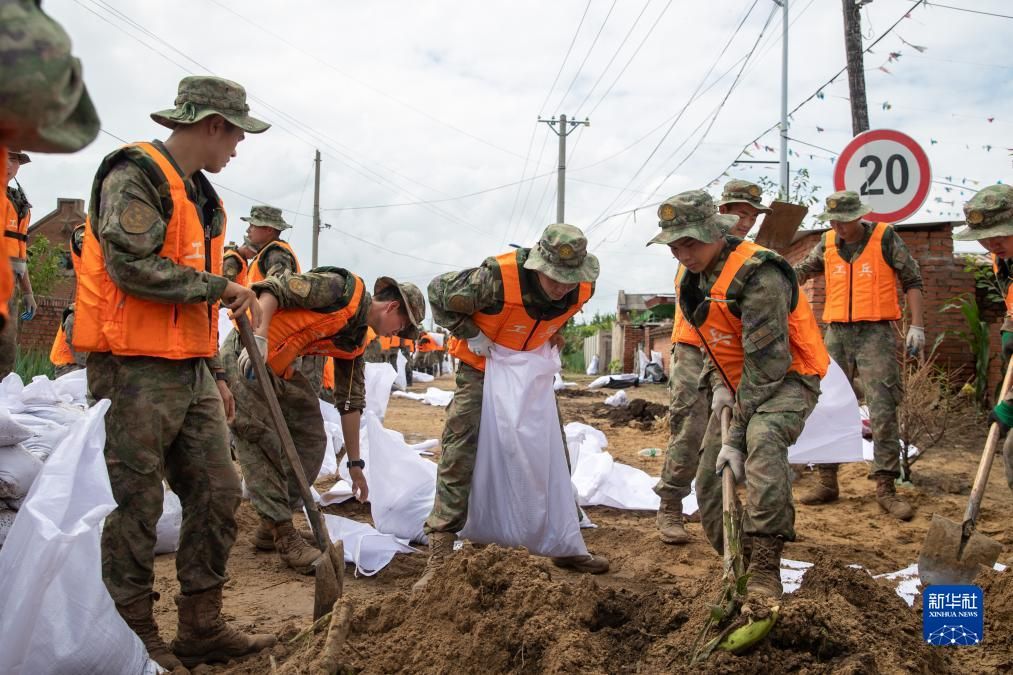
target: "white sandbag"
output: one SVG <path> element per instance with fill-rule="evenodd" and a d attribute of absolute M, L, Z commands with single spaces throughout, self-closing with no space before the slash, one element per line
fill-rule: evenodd
<path fill-rule="evenodd" d="M 17 513 L 17 509 L 11 508 L 5 508 L 0 505 L 0 547 L 2 547 L 14 523 Z"/>
<path fill-rule="evenodd" d="M 795 444 L 789 448 L 788 455 L 789 461 L 795 464 L 842 463 L 862 460 L 862 447 L 861 424 L 857 399 L 842 369 L 831 360 L 828 372 L 821 382 L 821 393 L 818 403 L 806 421 L 805 427 Z"/>
<path fill-rule="evenodd" d="M 7 446 L 14 446 L 28 439 L 33 435 L 32 431 L 14 419 L 6 407 L 0 406 L 0 447 Z"/>
<path fill-rule="evenodd" d="M 403 441 L 403 436 L 383 428 L 379 420 L 372 414 L 366 414 L 366 426 L 371 462 L 366 464 L 368 469 L 372 465 L 373 469 L 369 476 L 371 517 L 376 528 L 379 532 L 417 542 L 427 542 L 422 526 L 434 503 L 437 465 L 432 461 L 422 457 Z"/>
<path fill-rule="evenodd" d="M 406 369 L 407 359 L 401 351 L 398 351 L 396 358 L 396 376 L 394 380 L 393 386 L 401 390 L 407 390 Z"/>
<path fill-rule="evenodd" d="M 409 447 L 418 454 L 426 455 L 430 455 L 432 454 L 431 450 L 440 445 L 440 441 L 437 439 L 429 439 L 415 444 L 409 444 Z"/>
<path fill-rule="evenodd" d="M 643 349 L 638 349 L 637 354 L 638 369 L 637 373 L 641 379 L 645 376 L 647 365 L 651 362 L 648 358 Z"/>
<path fill-rule="evenodd" d="M 5 503 L 8 508 L 14 511 L 17 511 L 21 509 L 26 499 L 27 495 L 19 498 L 9 498 L 1 502 Z M 0 508 L 3 508 L 1 504 Z"/>
<path fill-rule="evenodd" d="M 662 366 L 664 365 L 662 353 L 657 351 L 651 351 L 651 362 L 656 364 Z"/>
<path fill-rule="evenodd" d="M 554 376 L 553 383 L 553 387 L 554 391 L 559 391 L 576 388 L 578 383 L 564 381 L 562 374 L 557 372 Z"/>
<path fill-rule="evenodd" d="M 29 406 L 35 404 L 46 404 L 71 403 L 71 397 L 60 394 L 54 386 L 54 382 L 44 375 L 38 375 L 33 378 L 32 382 L 25 386 L 21 394 L 22 402 Z"/>
<path fill-rule="evenodd" d="M 392 398 L 403 398 L 415 401 L 421 402 L 425 402 L 425 395 L 420 393 L 410 392 L 396 390 L 391 393 Z"/>
<path fill-rule="evenodd" d="M 397 374 L 393 367 L 388 363 L 365 363 L 365 370 L 366 410 L 372 411 L 381 421 L 385 416 L 391 393 L 391 389 Z"/>
<path fill-rule="evenodd" d="M 626 407 L 629 403 L 629 399 L 625 391 L 621 389 L 614 394 L 607 397 L 604 403 L 609 406 L 614 407 Z"/>
<path fill-rule="evenodd" d="M 24 387 L 23 383 L 20 377 L 17 373 L 12 371 L 0 381 L 0 408 L 5 408 L 12 412 L 21 410 L 23 406 L 21 400 L 21 393 Z"/>
<path fill-rule="evenodd" d="M 633 383 L 638 381 L 640 379 L 638 375 L 634 373 L 628 374 L 604 375 L 597 378 L 587 385 L 587 389 L 597 389 L 607 386 L 612 381 Z"/>
<path fill-rule="evenodd" d="M 322 506 L 326 506 L 345 502 L 353 496 L 352 489 L 350 483 L 343 479 L 339 479 L 329 490 L 319 496 L 318 503 Z"/>
<path fill-rule="evenodd" d="M 553 374 L 560 369 L 559 357 L 547 344 L 535 351 L 519 352 L 499 347 L 487 358 L 478 444 L 467 522 L 461 536 L 477 543 L 495 543 L 508 546 L 524 546 L 532 553 L 548 556 L 568 556 L 587 555 L 587 550 L 580 532 L 559 424 L 552 384 Z"/>
<path fill-rule="evenodd" d="M 163 483 L 163 508 L 162 513 L 156 525 L 156 541 L 153 552 L 157 555 L 175 552 L 178 548 L 179 539 L 182 520 L 182 507 L 179 497 Z"/>
<path fill-rule="evenodd" d="M 58 673 L 90 674 L 154 672 L 142 643 L 120 617 L 102 580 L 99 523 L 116 507 L 102 454 L 105 438 L 103 419 L 110 402 L 102 400 L 58 447 L 41 472 L 0 551 L 0 672 L 13 674 Z"/>
<path fill-rule="evenodd" d="M 16 499 L 26 495 L 43 467 L 43 462 L 31 453 L 21 445 L 0 447 L 0 499 Z"/>
<path fill-rule="evenodd" d="M 340 425 L 340 415 L 332 404 L 320 399 L 319 403 L 326 439 L 326 443 L 323 461 L 319 473 L 314 481 L 335 476 L 337 472 L 337 461 L 336 454 L 343 445 L 343 436 Z"/>
<path fill-rule="evenodd" d="M 387 534 L 383 534 L 367 524 L 331 514 L 324 514 L 327 529 L 332 542 L 342 541 L 344 550 L 344 560 L 355 565 L 357 575 L 372 576 L 386 567 L 397 553 L 409 553 L 418 552 L 406 540 Z"/>
<path fill-rule="evenodd" d="M 413 382 L 420 383 L 428 383 L 434 381 L 435 377 L 433 375 L 414 370 L 412 372 Z"/>
<path fill-rule="evenodd" d="M 219 330 L 218 337 L 219 347 L 223 346 L 228 336 L 234 328 L 234 325 L 229 317 L 229 310 L 221 305 L 219 311 L 218 332 Z"/>
<path fill-rule="evenodd" d="M 48 420 L 30 413 L 15 413 L 11 417 L 30 431 L 32 435 L 20 444 L 28 451 L 42 461 L 46 461 L 50 455 L 55 449 L 70 432 L 72 425 Z M 81 410 L 80 418 L 85 414 Z"/>
<path fill-rule="evenodd" d="M 85 407 L 87 406 L 87 373 L 86 369 L 79 369 L 66 374 L 57 378 L 53 382 L 53 386 L 56 392 L 63 398 L 69 397 L 70 402 L 75 405 Z"/>
<path fill-rule="evenodd" d="M 435 387 L 428 387 L 424 396 L 424 402 L 429 405 L 439 407 L 447 407 L 452 402 L 454 395 L 454 391 L 448 391 Z"/>
<path fill-rule="evenodd" d="M 596 354 L 591 357 L 591 360 L 585 371 L 586 375 L 598 375 L 599 371 L 599 355 Z"/>

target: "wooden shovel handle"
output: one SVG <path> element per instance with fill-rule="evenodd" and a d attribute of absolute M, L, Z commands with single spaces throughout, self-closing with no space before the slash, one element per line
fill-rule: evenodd
<path fill-rule="evenodd" d="M 978 515 L 992 465 L 1000 439 L 1000 425 L 994 422 L 990 427 L 982 455 L 972 487 L 968 504 L 962 524 L 964 538 L 969 537 L 974 528 Z M 1001 389 L 1000 400 L 1004 400 L 1013 381 L 1013 358 L 1007 367 Z"/>
<path fill-rule="evenodd" d="M 737 518 L 738 505 L 735 490 L 735 479 L 730 466 L 725 466 L 721 474 L 722 496 L 722 513 L 729 515 L 733 520 Z M 727 574 L 732 568 L 732 550 L 728 528 L 724 526 L 723 531 L 724 538 L 723 545 L 724 568 Z M 721 433 L 722 445 L 727 443 L 731 418 L 731 411 L 730 407 L 724 407 L 720 414 Z"/>

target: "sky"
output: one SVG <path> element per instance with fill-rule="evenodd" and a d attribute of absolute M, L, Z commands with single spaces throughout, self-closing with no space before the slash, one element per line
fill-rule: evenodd
<path fill-rule="evenodd" d="M 212 74 L 238 81 L 247 88 L 252 114 L 275 125 L 263 135 L 249 135 L 225 170 L 212 177 L 229 215 L 228 238 L 240 241 L 251 205 L 265 203 L 280 207 L 294 228 L 286 233 L 306 268 L 310 265 L 314 150 L 322 153 L 320 264 L 346 267 L 370 281 L 383 274 L 424 286 L 439 273 L 470 267 L 517 244 L 529 247 L 555 218 L 558 139 L 539 119 L 563 115 L 591 122 L 568 135 L 565 221 L 584 229 L 603 271 L 584 316 L 615 311 L 617 292 L 670 292 L 675 265 L 666 247 L 644 245 L 657 231 L 656 203 L 681 191 L 709 186 L 713 195 L 728 178 L 777 179 L 777 165 L 733 164 L 736 160 L 777 160 L 778 130 L 762 133 L 780 120 L 782 12 L 771 0 L 602 0 L 447 2 L 371 2 L 184 0 L 169 4 L 115 0 L 47 0 L 43 8 L 68 30 L 104 128 L 94 144 L 74 155 L 38 155 L 18 175 L 38 218 L 54 208 L 57 197 L 87 198 L 98 162 L 124 142 L 167 137 L 148 113 L 171 107 L 179 80 L 188 74 Z M 902 130 L 926 149 L 932 168 L 932 190 L 911 223 L 962 219 L 961 206 L 978 187 L 1010 179 L 1013 88 L 1008 40 L 1013 19 L 953 9 L 1013 15 L 1009 0 L 957 0 L 914 7 L 914 0 L 878 0 L 861 11 L 866 45 L 888 34 L 864 57 L 871 127 Z M 836 0 L 790 0 L 788 109 L 810 99 L 790 117 L 790 168 L 808 170 L 819 203 L 833 190 L 833 161 L 852 137 L 846 74 L 830 81 L 845 65 L 841 3 Z"/>

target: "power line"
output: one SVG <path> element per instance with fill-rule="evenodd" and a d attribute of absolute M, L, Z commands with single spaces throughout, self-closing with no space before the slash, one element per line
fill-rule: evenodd
<path fill-rule="evenodd" d="M 606 15 L 592 41 L 585 56 L 573 77 L 570 83 L 556 107 L 557 110 L 562 111 L 562 106 L 577 80 L 600 37 L 616 5 L 618 0 L 613 0 Z"/>
<path fill-rule="evenodd" d="M 933 1 L 926 3 L 928 7 L 938 7 L 958 11 L 975 14 L 1008 19 L 1013 19 L 1013 15 L 1008 15 L 984 11 L 942 4 Z"/>

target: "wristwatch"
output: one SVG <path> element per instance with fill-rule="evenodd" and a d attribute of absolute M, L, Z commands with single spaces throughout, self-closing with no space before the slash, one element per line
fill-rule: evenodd
<path fill-rule="evenodd" d="M 353 467 L 358 467 L 364 470 L 365 466 L 365 459 L 359 459 L 357 460 L 349 460 L 345 463 L 349 469 Z"/>
<path fill-rule="evenodd" d="M 228 379 L 225 371 L 215 371 L 213 374 L 215 381 L 227 381 Z"/>

